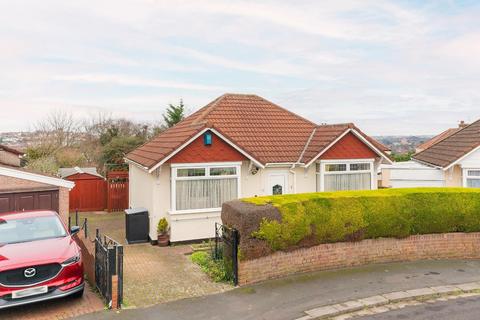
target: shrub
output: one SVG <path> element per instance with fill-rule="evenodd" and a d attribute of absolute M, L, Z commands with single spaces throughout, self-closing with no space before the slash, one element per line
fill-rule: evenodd
<path fill-rule="evenodd" d="M 165 234 L 168 230 L 168 223 L 166 219 L 167 218 L 161 218 L 158 223 L 157 228 L 157 233 L 161 235 Z"/>
<path fill-rule="evenodd" d="M 240 236 L 265 240 L 272 250 L 281 250 L 300 245 L 305 242 L 311 245 L 344 241 L 354 241 L 384 237 L 404 238 L 410 235 L 436 233 L 459 232 L 480 232 L 480 189 L 442 188 L 417 188 L 415 189 L 396 189 L 365 191 L 350 191 L 330 193 L 315 193 L 249 198 L 242 201 L 259 205 L 271 204 L 279 210 L 282 219 L 276 220 L 263 219 L 254 233 Z"/>
<path fill-rule="evenodd" d="M 191 261 L 200 266 L 202 270 L 206 273 L 216 282 L 231 282 L 232 278 L 227 270 L 226 271 L 224 260 L 214 260 L 209 252 L 200 251 L 194 252 L 191 256 Z"/>

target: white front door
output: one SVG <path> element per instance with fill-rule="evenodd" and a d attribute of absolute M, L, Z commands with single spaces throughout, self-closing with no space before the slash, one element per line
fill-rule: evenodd
<path fill-rule="evenodd" d="M 269 195 L 278 195 L 290 193 L 288 191 L 288 172 L 273 172 L 268 174 L 267 181 L 267 187 L 266 194 Z"/>

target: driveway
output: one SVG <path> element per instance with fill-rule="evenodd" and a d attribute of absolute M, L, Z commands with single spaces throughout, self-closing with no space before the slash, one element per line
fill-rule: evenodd
<path fill-rule="evenodd" d="M 124 308 L 144 307 L 176 300 L 202 296 L 226 291 L 232 289 L 231 285 L 220 283 L 214 283 L 198 266 L 191 262 L 188 255 L 192 248 L 188 245 L 180 245 L 163 248 L 145 243 L 143 244 L 124 245 Z M 124 222 L 125 217 L 123 212 L 108 213 L 104 212 L 79 213 L 80 221 L 87 217 L 90 237 L 94 235 L 96 228 L 100 229 L 101 233 L 107 235 L 121 243 L 125 244 L 125 231 Z M 73 213 L 72 220 L 72 225 L 75 220 Z"/>
<path fill-rule="evenodd" d="M 29 305 L 16 307 L 11 309 L 0 310 L 0 319 L 5 320 L 57 320 L 66 319 L 94 312 L 100 311 L 104 309 L 104 304 L 100 297 L 88 287 L 87 287 L 82 298 L 78 299 L 66 297 L 61 299 L 53 300 L 46 302 Z"/>
<path fill-rule="evenodd" d="M 134 310 L 124 310 L 119 313 L 105 312 L 95 313 L 79 317 L 82 320 L 127 320 L 131 319 L 154 320 L 167 320 L 171 319 L 184 320 L 219 320 L 223 319 L 238 320 L 256 320 L 263 319 L 290 320 L 299 318 L 305 315 L 304 311 L 323 306 L 395 291 L 415 289 L 431 286 L 466 283 L 480 280 L 480 261 L 471 261 L 456 260 L 452 261 L 429 261 L 375 265 L 356 268 L 319 272 L 270 281 L 261 284 L 239 288 L 228 292 L 199 298 L 181 300 L 146 308 Z"/>

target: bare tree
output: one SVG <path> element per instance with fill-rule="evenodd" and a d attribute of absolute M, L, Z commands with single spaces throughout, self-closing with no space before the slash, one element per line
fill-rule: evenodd
<path fill-rule="evenodd" d="M 34 126 L 34 128 L 38 138 L 42 144 L 50 144 L 55 150 L 63 147 L 72 147 L 76 142 L 77 144 L 80 134 L 80 126 L 78 121 L 74 119 L 73 115 L 71 113 L 61 110 L 55 110 L 47 114 L 45 118 L 37 122 Z"/>

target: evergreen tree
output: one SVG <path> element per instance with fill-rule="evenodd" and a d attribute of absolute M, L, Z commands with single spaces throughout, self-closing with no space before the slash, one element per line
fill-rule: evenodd
<path fill-rule="evenodd" d="M 185 118 L 185 109 L 182 98 L 180 101 L 178 105 L 174 105 L 170 104 L 166 111 L 163 115 L 163 117 L 167 127 L 169 128 L 173 126 Z"/>

